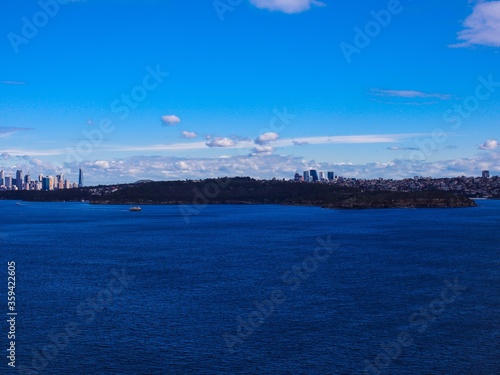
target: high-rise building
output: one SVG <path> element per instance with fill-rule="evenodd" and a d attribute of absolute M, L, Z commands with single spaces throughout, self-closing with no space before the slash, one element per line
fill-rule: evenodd
<path fill-rule="evenodd" d="M 310 172 L 308 171 L 304 171 L 303 174 L 303 178 L 305 182 L 308 182 L 310 179 Z"/>
<path fill-rule="evenodd" d="M 49 191 L 54 190 L 54 177 L 52 176 L 46 176 L 48 177 L 43 177 L 42 184 L 42 190 Z"/>
<path fill-rule="evenodd" d="M 12 178 L 11 176 L 7 176 L 6 178 L 5 176 L 5 186 L 8 188 L 6 189 L 11 189 L 12 187 Z"/>
<path fill-rule="evenodd" d="M 16 173 L 16 185 L 19 190 L 22 190 L 23 188 L 23 174 L 22 170 L 17 170 Z"/>
<path fill-rule="evenodd" d="M 84 181 L 84 177 L 82 169 L 80 167 L 79 172 L 79 176 L 78 187 L 81 188 L 83 187 Z"/>
<path fill-rule="evenodd" d="M 333 181 L 334 179 L 334 172 L 327 172 L 327 177 L 329 181 Z"/>
<path fill-rule="evenodd" d="M 319 172 L 319 179 L 320 181 L 324 181 L 325 179 L 324 172 Z"/>
<path fill-rule="evenodd" d="M 299 173 L 295 173 L 294 177 L 294 181 L 300 181 L 301 176 L 300 175 Z"/>
<path fill-rule="evenodd" d="M 311 169 L 310 172 L 310 174 L 312 181 L 318 181 L 319 179 L 318 173 L 317 170 Z"/>
<path fill-rule="evenodd" d="M 6 185 L 5 184 L 5 177 L 4 172 L 2 169 L 0 172 L 0 186 Z"/>
<path fill-rule="evenodd" d="M 489 170 L 483 170 L 482 173 L 482 178 L 486 179 L 490 177 L 490 173 Z"/>
<path fill-rule="evenodd" d="M 48 191 L 50 186 L 49 185 L 49 178 L 47 177 L 43 177 L 42 180 L 42 190 Z"/>

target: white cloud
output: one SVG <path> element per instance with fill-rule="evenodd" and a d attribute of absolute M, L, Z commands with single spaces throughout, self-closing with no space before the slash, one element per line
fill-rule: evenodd
<path fill-rule="evenodd" d="M 231 139 L 224 137 L 217 137 L 212 139 L 208 142 L 205 144 L 209 147 L 232 147 L 236 145 L 236 142 Z"/>
<path fill-rule="evenodd" d="M 483 45 L 487 46 L 500 47 L 500 1 L 490 1 L 488 2 L 481 2 L 474 6 L 473 12 L 463 23 L 464 29 L 458 33 L 457 39 L 463 41 L 449 46 L 454 48 L 467 47 L 475 45 Z"/>
<path fill-rule="evenodd" d="M 296 141 L 294 139 L 293 144 L 293 145 L 298 146 L 304 146 L 310 144 L 306 141 L 302 142 Z"/>
<path fill-rule="evenodd" d="M 274 145 L 277 147 L 295 146 L 299 144 L 306 144 L 310 145 L 321 144 L 363 144 L 386 143 L 393 143 L 408 139 L 430 136 L 432 134 L 418 133 L 411 133 L 409 134 L 385 134 L 363 135 L 332 136 L 305 137 L 301 138 L 277 140 Z"/>
<path fill-rule="evenodd" d="M 386 148 L 391 151 L 402 151 L 415 150 L 419 150 L 418 148 L 412 147 L 404 147 L 395 146 L 391 147 Z"/>
<path fill-rule="evenodd" d="M 261 134 L 255 141 L 255 143 L 258 145 L 262 145 L 278 140 L 279 136 L 279 134 L 275 132 L 268 132 Z"/>
<path fill-rule="evenodd" d="M 180 123 L 180 118 L 174 115 L 166 115 L 161 117 L 163 124 L 172 126 L 173 125 Z"/>
<path fill-rule="evenodd" d="M 110 168 L 110 163 L 108 161 L 100 160 L 98 161 L 96 161 L 92 164 L 97 168 L 102 169 L 106 169 Z"/>
<path fill-rule="evenodd" d="M 303 12 L 309 10 L 313 5 L 320 6 L 325 6 L 326 4 L 320 1 L 316 0 L 250 0 L 252 4 L 259 8 L 268 10 L 273 11 L 279 11 L 290 14 Z"/>
<path fill-rule="evenodd" d="M 26 83 L 27 82 L 19 81 L 0 81 L 0 84 L 9 85 L 25 85 Z"/>
<path fill-rule="evenodd" d="M 267 156 L 272 155 L 273 151 L 273 147 L 269 146 L 257 145 L 252 150 L 251 156 Z"/>
<path fill-rule="evenodd" d="M 196 138 L 197 136 L 198 135 L 194 132 L 187 131 L 183 131 L 181 132 L 182 136 L 182 137 L 187 138 Z"/>
<path fill-rule="evenodd" d="M 480 149 L 485 150 L 491 150 L 495 149 L 499 147 L 499 142 L 496 140 L 491 140 L 491 139 L 486 141 L 481 145 L 479 147 Z"/>
<path fill-rule="evenodd" d="M 14 134 L 19 132 L 33 130 L 30 128 L 10 127 L 0 127 L 0 138 L 5 138 L 10 136 Z"/>
<path fill-rule="evenodd" d="M 382 96 L 392 97 L 409 98 L 438 98 L 444 100 L 450 99 L 451 97 L 450 95 L 437 93 L 427 93 L 419 91 L 413 90 L 388 90 L 375 88 L 370 90 L 373 95 Z"/>

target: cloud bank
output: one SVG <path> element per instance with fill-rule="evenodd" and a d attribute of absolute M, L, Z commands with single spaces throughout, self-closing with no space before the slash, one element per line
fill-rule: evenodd
<path fill-rule="evenodd" d="M 393 178 L 397 179 L 410 178 L 414 176 L 453 177 L 464 175 L 469 176 L 479 176 L 482 170 L 489 170 L 494 174 L 500 174 L 500 152 L 493 151 L 489 153 L 483 153 L 471 158 L 426 162 L 403 159 L 396 159 L 386 163 L 375 162 L 364 164 L 338 163 L 324 163 L 293 156 L 279 155 L 265 155 L 261 157 L 237 156 L 229 156 L 210 158 L 191 158 L 187 159 L 175 157 L 153 156 L 137 156 L 128 158 L 90 161 L 79 164 L 64 164 L 65 174 L 77 176 L 78 168 L 82 167 L 85 171 L 90 184 L 131 182 L 142 179 L 164 180 L 181 179 L 199 179 L 230 176 L 249 176 L 255 178 L 293 178 L 294 173 L 312 169 L 324 171 L 332 171 L 341 176 L 355 178 Z M 53 166 L 47 165 L 45 171 L 50 173 Z M 59 172 L 60 168 L 52 172 Z"/>

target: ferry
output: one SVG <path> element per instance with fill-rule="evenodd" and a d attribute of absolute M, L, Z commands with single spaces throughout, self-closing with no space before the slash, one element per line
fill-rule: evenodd
<path fill-rule="evenodd" d="M 130 211 L 138 212 L 142 210 L 142 208 L 137 206 L 135 207 L 133 207 L 129 208 L 129 212 Z"/>

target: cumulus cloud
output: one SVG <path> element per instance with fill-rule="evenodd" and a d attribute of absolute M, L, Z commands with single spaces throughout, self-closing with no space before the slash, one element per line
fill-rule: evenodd
<path fill-rule="evenodd" d="M 270 146 L 256 145 L 257 146 L 253 148 L 251 154 L 249 155 L 254 156 L 267 156 L 272 155 L 273 151 L 273 147 Z"/>
<path fill-rule="evenodd" d="M 171 126 L 180 123 L 180 121 L 181 121 L 179 117 L 174 115 L 166 115 L 161 117 L 161 120 L 164 125 L 168 125 Z"/>
<path fill-rule="evenodd" d="M 499 147 L 499 143 L 497 140 L 493 140 L 489 139 L 491 140 L 486 140 L 483 144 L 479 146 L 480 149 L 485 150 L 491 150 L 495 149 Z"/>
<path fill-rule="evenodd" d="M 255 143 L 258 145 L 262 145 L 278 140 L 279 136 L 279 134 L 275 132 L 268 132 L 261 134 L 255 141 Z"/>
<path fill-rule="evenodd" d="M 249 1 L 257 7 L 262 9 L 266 9 L 272 11 L 279 11 L 290 14 L 303 12 L 309 10 L 313 5 L 318 6 L 325 6 L 326 4 L 320 1 L 316 0 L 251 0 Z"/>
<path fill-rule="evenodd" d="M 196 138 L 197 136 L 198 135 L 194 132 L 186 131 L 182 131 L 181 133 L 183 138 Z"/>
<path fill-rule="evenodd" d="M 475 45 L 480 45 L 496 47 L 500 47 L 500 1 L 486 1 L 484 2 L 480 2 L 475 5 L 472 13 L 463 23 L 464 29 L 458 33 L 457 37 L 461 42 L 449 46 L 453 48 L 469 47 Z"/>
<path fill-rule="evenodd" d="M 110 163 L 108 161 L 100 160 L 98 161 L 93 162 L 93 166 L 94 166 L 99 169 L 106 169 L 110 168 Z"/>
<path fill-rule="evenodd" d="M 211 148 L 216 147 L 232 147 L 236 145 L 236 142 L 231 139 L 224 137 L 216 137 L 207 142 L 206 145 Z"/>

